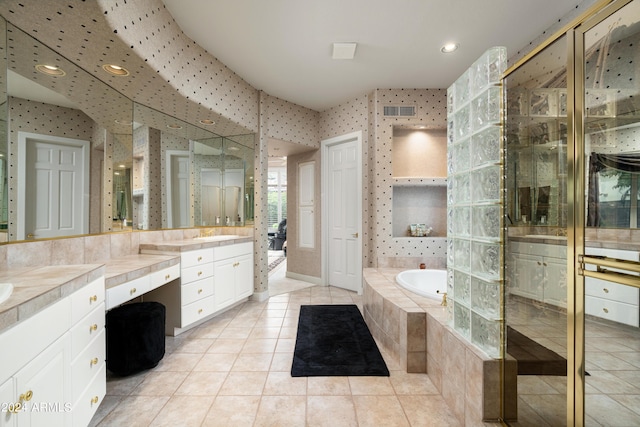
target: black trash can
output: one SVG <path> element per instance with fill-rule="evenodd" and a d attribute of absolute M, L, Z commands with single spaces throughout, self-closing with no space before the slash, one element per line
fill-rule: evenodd
<path fill-rule="evenodd" d="M 138 302 L 124 305 L 110 310 L 106 315 L 106 367 L 113 373 L 120 376 L 130 375 L 156 366 L 165 354 L 165 329 L 166 311 L 165 306 L 157 302 Z"/>

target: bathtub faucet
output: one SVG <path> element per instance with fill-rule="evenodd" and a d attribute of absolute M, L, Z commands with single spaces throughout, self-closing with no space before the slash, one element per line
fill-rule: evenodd
<path fill-rule="evenodd" d="M 443 295 L 442 296 L 441 306 L 447 306 L 447 294 L 446 292 L 442 292 L 439 290 L 435 291 L 439 294 Z"/>

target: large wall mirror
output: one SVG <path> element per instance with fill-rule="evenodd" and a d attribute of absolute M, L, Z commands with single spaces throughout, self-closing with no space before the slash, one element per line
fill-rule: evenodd
<path fill-rule="evenodd" d="M 253 220 L 253 134 L 234 137 L 222 137 L 207 130 L 208 123 L 190 124 L 134 102 L 10 23 L 0 20 L 1 30 L 7 37 L 0 39 L 3 48 L 0 81 L 0 243 L 27 240 L 89 234 L 203 226 L 243 225 Z"/>
<path fill-rule="evenodd" d="M 178 228 L 200 226 L 242 226 L 253 221 L 253 134 L 230 137 L 223 137 L 140 104 L 134 105 L 133 191 L 133 224 L 135 229 L 148 230 L 163 228 Z"/>

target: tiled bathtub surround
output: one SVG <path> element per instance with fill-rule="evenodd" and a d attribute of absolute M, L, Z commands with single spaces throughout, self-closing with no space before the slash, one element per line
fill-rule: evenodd
<path fill-rule="evenodd" d="M 440 302 L 416 295 L 399 287 L 394 280 L 400 269 L 364 269 L 363 311 L 365 320 L 376 340 L 400 367 L 410 372 L 426 372 L 460 423 L 467 425 L 475 425 L 482 421 L 497 420 L 500 415 L 500 388 L 499 383 L 502 363 L 506 363 L 504 372 L 508 389 L 505 393 L 506 419 L 514 419 L 517 412 L 516 392 L 517 382 L 517 368 L 515 363 L 491 358 L 462 337 L 447 324 L 447 314 Z"/>

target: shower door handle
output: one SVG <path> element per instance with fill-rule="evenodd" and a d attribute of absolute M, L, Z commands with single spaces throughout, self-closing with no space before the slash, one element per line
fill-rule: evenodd
<path fill-rule="evenodd" d="M 595 278 L 638 288 L 640 288 L 640 276 L 636 275 L 640 272 L 640 263 L 635 261 L 623 260 L 601 256 L 591 256 L 579 255 L 580 270 L 579 271 L 582 276 Z M 596 271 L 588 270 L 585 267 L 586 264 L 596 265 Z M 626 271 L 631 273 L 612 271 L 605 268 L 606 267 L 613 268 Z"/>

